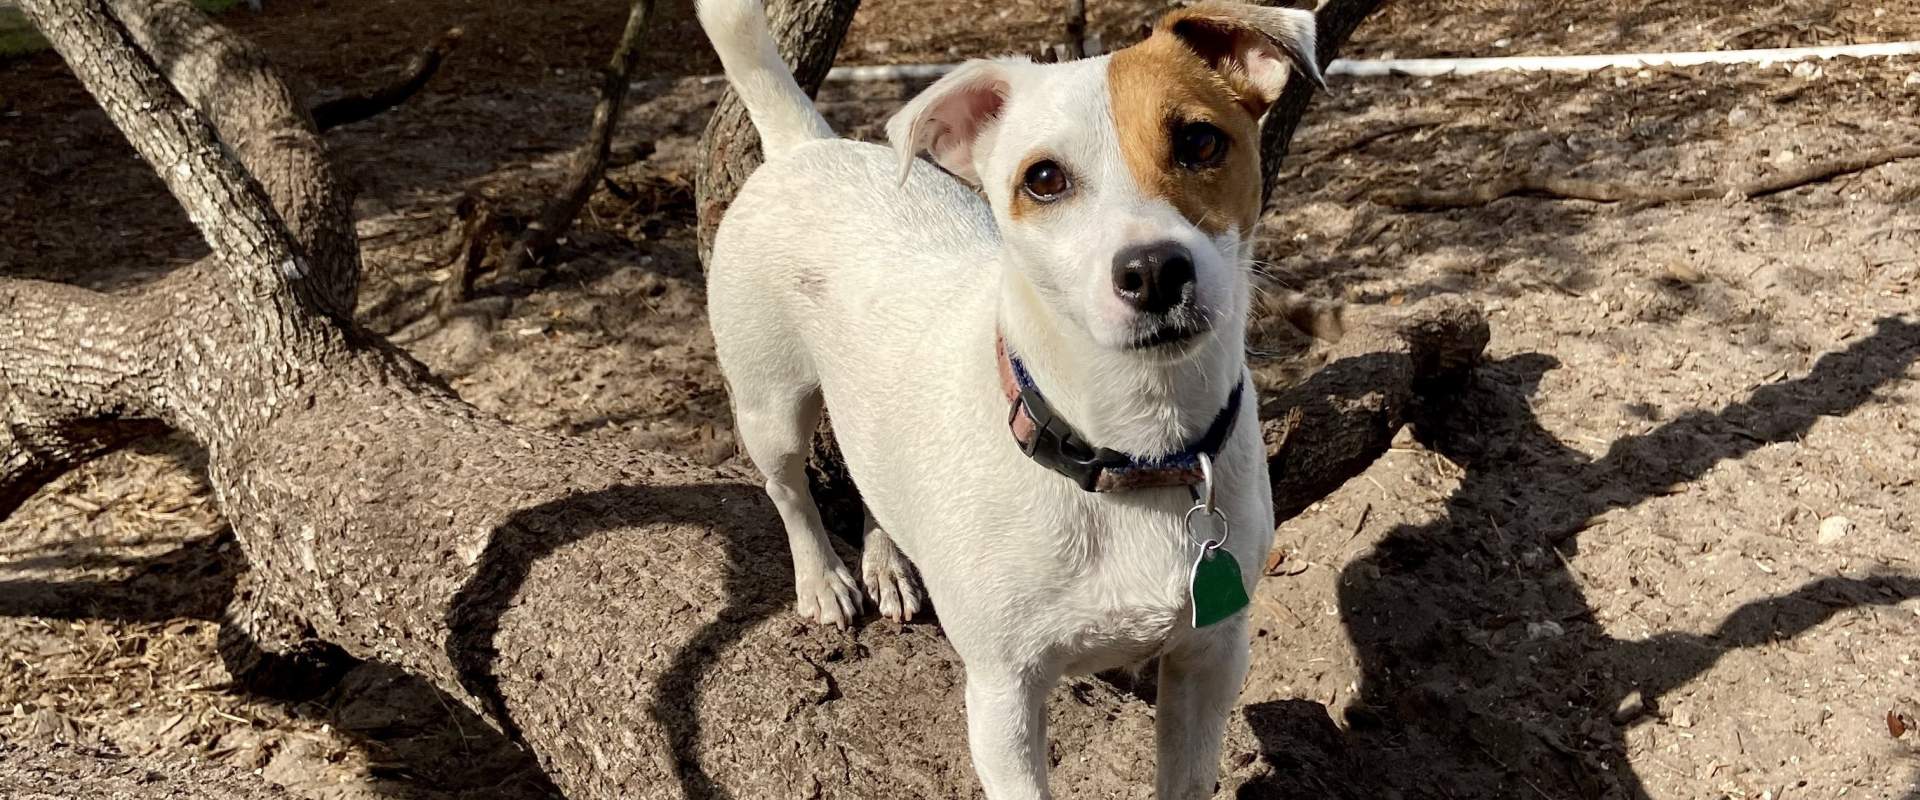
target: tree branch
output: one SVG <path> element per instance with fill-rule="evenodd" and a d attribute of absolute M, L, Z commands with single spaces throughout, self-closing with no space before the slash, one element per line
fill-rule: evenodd
<path fill-rule="evenodd" d="M 100 0 L 22 0 L 23 8 L 141 155 L 153 167 L 183 207 L 241 293 L 250 300 L 240 308 L 279 341 L 302 339 L 309 309 L 331 314 L 338 311 L 337 283 L 314 279 L 316 264 L 288 233 L 259 184 L 231 157 L 214 129 L 162 79 L 154 66 Z M 241 136 L 233 151 L 261 152 L 272 143 Z"/>
<path fill-rule="evenodd" d="M 303 302 L 335 319 L 351 319 L 357 295 L 360 267 L 357 237 L 352 224 L 351 197 L 328 163 L 327 150 L 301 98 L 276 73 L 259 48 L 215 23 L 186 0 L 110 0 L 108 6 L 134 41 L 161 70 L 175 91 L 205 118 L 248 176 L 257 181 L 286 231 L 291 234 L 303 273 L 294 283 Z"/>
<path fill-rule="evenodd" d="M 418 52 L 392 80 L 368 90 L 323 101 L 313 106 L 312 115 L 318 131 L 324 132 L 337 127 L 369 119 L 404 102 L 426 86 L 446 57 L 455 47 L 463 35 L 463 30 L 457 27 L 449 29 L 433 42 Z"/>
<path fill-rule="evenodd" d="M 1523 196 L 1608 203 L 1627 201 L 1659 204 L 1694 201 L 1733 196 L 1750 198 L 1770 195 L 1881 166 L 1897 160 L 1920 157 L 1920 145 L 1907 144 L 1876 149 L 1745 182 L 1694 186 L 1655 186 L 1633 181 L 1614 182 L 1532 175 L 1511 177 L 1461 190 L 1391 189 L 1374 194 L 1373 201 L 1383 205 L 1425 210 L 1442 210 L 1482 206 L 1503 198 Z"/>
<path fill-rule="evenodd" d="M 505 253 L 501 274 L 515 274 L 534 264 L 543 262 L 598 187 L 605 172 L 612 141 L 640 51 L 638 44 L 652 11 L 653 0 L 633 0 L 623 34 L 603 71 L 587 139 L 573 156 L 566 181 L 538 219 L 524 230 L 519 238 Z"/>
<path fill-rule="evenodd" d="M 1281 166 L 1289 150 L 1291 142 L 1315 92 L 1312 82 L 1297 74 L 1290 74 L 1280 97 L 1269 111 L 1262 123 L 1261 161 L 1263 176 L 1263 203 L 1270 203 L 1276 187 Z M 1323 68 L 1334 60 L 1345 43 L 1364 20 L 1385 4 L 1386 0 L 1322 0 L 1316 10 L 1318 20 L 1317 39 L 1318 59 Z"/>
<path fill-rule="evenodd" d="M 113 343 L 141 340 L 151 335 L 151 327 L 128 316 L 110 298 L 76 287 L 28 281 L 0 281 L 0 414 L 0 513 L 3 519 L 47 483 L 78 466 L 140 438 L 163 431 L 150 406 L 150 390 L 159 378 L 155 370 Z"/>

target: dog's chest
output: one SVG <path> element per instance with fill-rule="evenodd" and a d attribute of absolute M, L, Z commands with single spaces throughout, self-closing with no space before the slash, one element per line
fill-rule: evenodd
<path fill-rule="evenodd" d="M 1113 521 L 1131 528 L 1125 531 L 1097 530 L 1075 590 L 1063 597 L 1059 609 L 1056 646 L 1069 673 L 1092 672 L 1136 663 L 1161 652 L 1172 635 L 1190 616 L 1187 547 L 1177 521 L 1155 514 L 1156 519 Z"/>

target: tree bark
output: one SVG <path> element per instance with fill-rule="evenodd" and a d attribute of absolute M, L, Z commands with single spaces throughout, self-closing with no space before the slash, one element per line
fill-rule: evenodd
<path fill-rule="evenodd" d="M 138 341 L 151 334 L 153 326 L 129 319 L 112 299 L 76 287 L 25 281 L 0 282 L 0 397 L 0 498 L 0 518 L 9 514 L 45 484 L 76 467 L 139 438 L 165 429 L 144 409 L 146 391 L 155 379 L 153 370 L 136 363 L 135 354 L 114 344 Z"/>
<path fill-rule="evenodd" d="M 1289 151 L 1292 140 L 1316 90 L 1314 84 L 1296 72 L 1290 75 L 1281 95 L 1272 106 L 1262 124 L 1261 162 L 1263 174 L 1263 202 L 1270 202 L 1275 191 L 1281 166 Z M 1366 18 L 1385 5 L 1386 0 L 1321 0 L 1316 9 L 1318 22 L 1316 43 L 1319 63 L 1324 67 L 1333 61 L 1352 34 Z"/>
<path fill-rule="evenodd" d="M 233 152 L 245 174 L 258 182 L 293 241 L 291 259 L 274 258 L 272 264 L 296 264 L 298 274 L 284 278 L 307 306 L 337 320 L 351 320 L 357 296 L 359 273 L 358 241 L 352 225 L 350 197 L 329 164 L 326 147 L 302 99 L 281 78 L 258 48 L 210 19 L 185 0 L 113 0 L 107 5 L 140 50 L 158 66 L 179 95 L 211 125 L 210 133 Z M 154 163 L 157 169 L 174 168 L 174 163 Z M 214 253 L 234 252 L 215 245 Z M 235 188 L 245 179 L 234 175 Z"/>
<path fill-rule="evenodd" d="M 597 100 L 586 140 L 571 160 L 567 177 L 558 195 L 552 199 L 538 219 L 524 230 L 516 242 L 506 250 L 501 274 L 515 274 L 534 264 L 543 262 L 601 183 L 633 71 L 640 54 L 639 42 L 652 11 L 653 0 L 634 0 L 622 35 L 607 65 L 603 68 Z"/>
<path fill-rule="evenodd" d="M 720 219 L 745 180 L 763 160 L 758 137 L 737 95 L 730 88 L 722 97 L 707 125 L 701 145 L 705 155 L 695 179 L 698 251 L 702 265 L 707 261 Z M 830 69 L 859 4 L 859 0 L 770 0 L 767 5 L 770 28 L 799 85 L 811 96 L 815 95 Z"/>
<path fill-rule="evenodd" d="M 262 162 L 243 168 L 218 142 L 251 141 L 258 131 L 214 129 L 165 82 L 101 0 L 25 0 L 29 12 L 191 214 L 216 256 L 132 294 L 110 297 L 52 284 L 0 280 L 0 389 L 8 403 L 5 447 L 52 464 L 85 458 L 85 448 L 32 449 L 52 432 L 96 424 L 119 434 L 162 423 L 206 446 L 210 484 L 248 563 L 249 591 L 273 638 L 313 637 L 421 676 L 525 743 L 571 798 L 950 797 L 972 795 L 958 662 L 932 626 L 871 625 L 851 633 L 806 626 L 794 618 L 785 537 L 758 481 L 739 469 L 701 467 L 671 456 L 604 447 L 513 427 L 467 406 L 405 354 L 327 311 L 335 298 L 300 269 L 302 237 L 350 236 L 352 230 L 294 232 L 289 217 L 310 199 L 345 208 L 345 197 L 260 192 L 249 171 L 284 172 L 307 161 L 307 150 L 252 150 Z M 1293 432 L 1276 449 L 1276 492 L 1295 506 L 1329 490 L 1398 424 L 1421 380 L 1470 362 L 1485 334 L 1474 313 L 1430 314 L 1409 332 L 1354 336 L 1345 377 L 1298 390 L 1306 418 L 1326 427 L 1364 426 L 1354 437 Z M 1061 754 L 1052 783 L 1065 797 L 1106 794 L 1117 785 L 1152 785 L 1152 717 L 1141 701 L 1086 680 L 1054 694 L 1049 719 Z M 1229 739 L 1230 784 L 1265 769 L 1243 724 Z M 222 124 L 297 130 L 295 121 L 238 114 Z M 303 188 L 338 195 L 339 186 L 321 181 Z M 207 64 L 221 64 L 217 34 Z"/>

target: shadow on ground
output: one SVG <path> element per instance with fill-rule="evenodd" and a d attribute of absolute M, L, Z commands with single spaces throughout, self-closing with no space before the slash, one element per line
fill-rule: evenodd
<path fill-rule="evenodd" d="M 1598 624 L 1568 561 L 1592 518 L 1609 510 L 1633 506 L 1699 477 L 1718 463 L 1803 435 L 1820 419 L 1856 410 L 1920 358 L 1920 323 L 1885 317 L 1871 333 L 1820 359 L 1807 376 L 1755 388 L 1744 402 L 1682 416 L 1647 434 L 1617 440 L 1596 460 L 1558 442 L 1535 418 L 1529 405 L 1540 376 L 1559 365 L 1552 357 L 1527 353 L 1484 366 L 1469 391 L 1450 408 L 1428 409 L 1414 426 L 1421 443 L 1467 469 L 1442 518 L 1395 529 L 1369 554 L 1344 568 L 1339 583 L 1340 614 L 1357 652 L 1362 678 L 1343 733 L 1316 702 L 1261 703 L 1245 709 L 1274 767 L 1273 779 L 1243 788 L 1245 798 L 1597 797 L 1648 800 L 1628 758 L 1623 723 L 1614 712 L 1634 693 L 1651 714 L 1664 696 L 1705 672 L 1729 651 L 1787 641 L 1849 609 L 1892 604 L 1920 595 L 1920 577 L 1904 575 L 1817 579 L 1790 593 L 1743 605 L 1708 634 L 1662 633 L 1637 642 L 1609 638 Z M 1499 637 L 1528 620 L 1552 620 L 1565 635 Z M 1524 572 L 1510 568 L 1528 550 L 1559 553 L 1544 569 Z"/>
<path fill-rule="evenodd" d="M 231 625 L 223 625 L 219 638 L 220 657 L 238 674 L 246 664 L 249 681 L 212 688 L 278 702 L 291 714 L 316 718 L 342 734 L 368 757 L 370 785 L 383 790 L 415 786 L 477 798 L 559 798 L 559 793 L 526 754 L 459 703 L 423 680 L 381 663 L 356 661 L 334 651 L 324 665 L 284 663 Z M 0 616 L 50 619 L 161 622 L 186 619 L 221 625 L 247 570 L 228 528 L 216 534 L 174 542 L 144 542 L 178 545 L 150 557 L 98 553 L 73 541 L 39 555 L 9 562 L 0 568 Z M 119 580 L 9 580 L 7 572 L 60 569 L 122 569 L 129 574 Z"/>

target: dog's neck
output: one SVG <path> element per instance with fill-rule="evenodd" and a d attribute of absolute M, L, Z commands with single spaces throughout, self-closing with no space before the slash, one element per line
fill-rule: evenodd
<path fill-rule="evenodd" d="M 1203 435 L 1227 403 L 1228 395 L 1244 375 L 1245 313 L 1227 314 L 1198 351 L 1177 362 L 1160 363 L 1138 354 L 1114 351 L 1065 328 L 1063 322 L 1048 313 L 1030 285 L 1017 275 L 1004 274 L 997 325 L 1009 351 L 1018 357 L 1049 404 L 1091 444 L 1142 457 L 1153 457 L 1179 451 Z"/>

